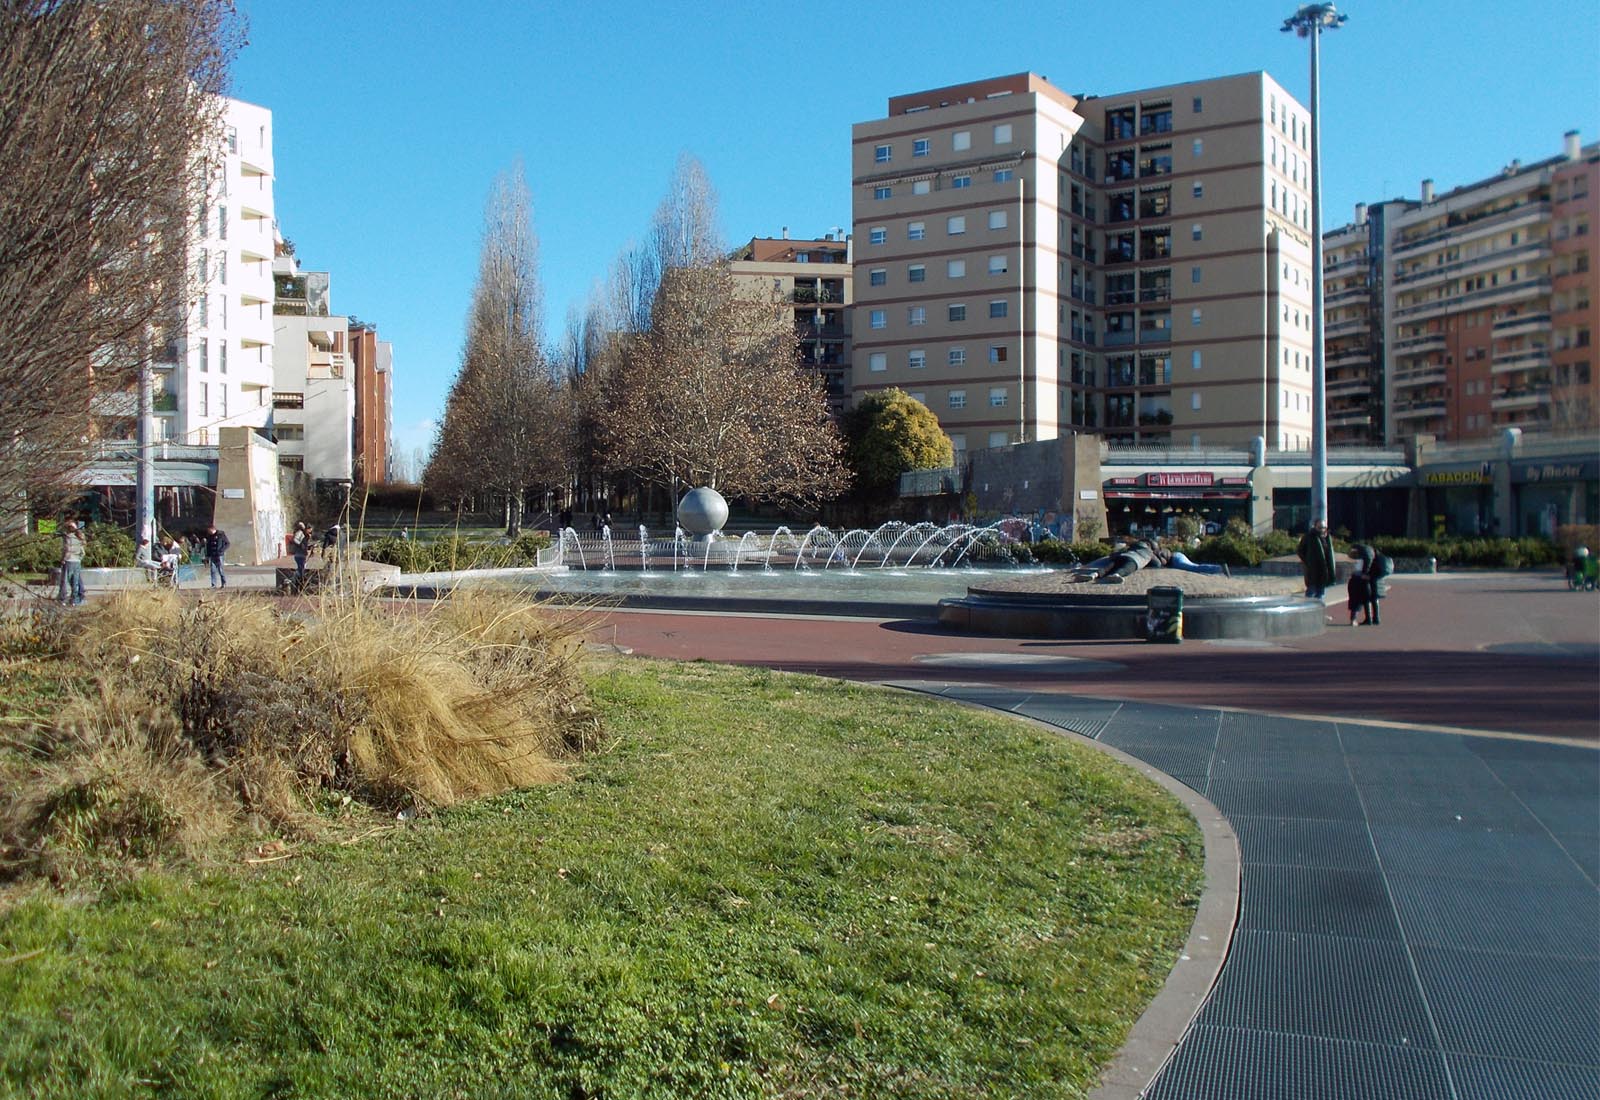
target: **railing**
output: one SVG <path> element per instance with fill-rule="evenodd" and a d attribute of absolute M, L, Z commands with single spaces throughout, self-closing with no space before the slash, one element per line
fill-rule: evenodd
<path fill-rule="evenodd" d="M 1550 204 L 1546 199 L 1521 203 L 1507 209 L 1471 216 L 1451 214 L 1446 226 L 1397 240 L 1392 249 L 1394 255 L 1415 250 L 1466 232 L 1475 232 L 1534 214 L 1541 215 L 1549 213 Z"/>
<path fill-rule="evenodd" d="M 1548 242 L 1542 241 L 1526 242 L 1441 265 L 1429 267 L 1398 275 L 1394 281 L 1398 286 L 1454 275 L 1481 264 L 1492 263 L 1502 264 L 1511 262 L 1525 254 L 1527 258 L 1532 259 L 1549 253 Z"/>
<path fill-rule="evenodd" d="M 1508 296 L 1529 296 L 1550 292 L 1551 280 L 1547 278 L 1511 282 L 1463 294 L 1456 294 L 1397 309 L 1394 315 L 1398 317 L 1419 316 L 1443 311 L 1448 312 L 1468 308 L 1475 303 L 1481 303 Z"/>

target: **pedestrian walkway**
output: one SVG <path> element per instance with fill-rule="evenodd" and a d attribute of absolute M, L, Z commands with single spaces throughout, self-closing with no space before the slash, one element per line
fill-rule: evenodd
<path fill-rule="evenodd" d="M 1181 780 L 1219 807 L 1239 838 L 1242 900 L 1232 945 L 1212 994 L 1146 1095 L 1155 1100 L 1587 1100 L 1600 1093 L 1600 757 L 1591 747 L 1094 698 L 995 686 L 907 681 L 898 685 L 1017 713 L 1109 744 Z"/>

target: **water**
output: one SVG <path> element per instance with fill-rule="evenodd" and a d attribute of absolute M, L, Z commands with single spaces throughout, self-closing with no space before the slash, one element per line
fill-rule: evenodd
<path fill-rule="evenodd" d="M 850 604 L 891 602 L 896 604 L 934 606 L 940 599 L 965 597 L 969 585 L 981 584 L 985 578 L 1010 577 L 1049 570 L 1034 568 L 876 568 L 797 571 L 789 568 L 761 569 L 746 561 L 741 569 L 726 568 L 673 570 L 666 564 L 652 570 L 573 570 L 530 578 L 531 585 L 541 591 L 601 598 L 618 597 L 682 596 L 721 600 L 780 601 L 820 605 L 840 614 L 850 614 Z"/>

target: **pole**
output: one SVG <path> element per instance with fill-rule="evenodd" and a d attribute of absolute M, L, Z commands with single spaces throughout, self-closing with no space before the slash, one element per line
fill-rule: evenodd
<path fill-rule="evenodd" d="M 1026 313 L 1025 178 L 1025 162 L 1019 162 L 1017 179 L 1019 184 L 1018 209 L 1019 326 L 1019 430 L 1018 443 L 1028 443 L 1026 366 L 1027 358 Z"/>
<path fill-rule="evenodd" d="M 142 355 L 139 370 L 136 433 L 136 498 L 135 539 L 150 538 L 152 548 L 155 542 L 154 536 L 153 403 L 153 378 L 148 353 Z"/>
<path fill-rule="evenodd" d="M 1320 35 L 1322 24 L 1320 19 L 1313 23 L 1311 30 L 1310 138 L 1313 272 L 1312 277 L 1313 373 L 1312 477 L 1312 521 L 1327 520 L 1326 389 L 1325 365 L 1324 266 L 1322 231 L 1320 135 L 1319 107 L 1320 91 Z"/>

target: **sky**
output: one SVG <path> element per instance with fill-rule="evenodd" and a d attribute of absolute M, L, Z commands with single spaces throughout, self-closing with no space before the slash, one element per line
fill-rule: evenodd
<path fill-rule="evenodd" d="M 240 0 L 249 40 L 234 63 L 232 95 L 273 110 L 276 219 L 306 269 L 331 271 L 333 310 L 374 324 L 394 348 L 394 444 L 403 464 L 429 442 L 459 361 L 487 197 L 496 175 L 522 162 L 533 198 L 548 339 L 554 343 L 623 250 L 644 237 L 682 151 L 698 157 L 717 188 L 722 234 L 730 246 L 758 237 L 813 237 L 850 224 L 850 126 L 884 116 L 889 95 L 1031 70 L 1070 93 L 1104 94 L 1263 69 L 1309 104 L 1309 52 L 1304 41 L 1278 30 L 1298 4 L 1289 0 L 1195 0 L 812 2 L 637 0 Z M 1600 137 L 1600 4 L 1590 0 L 1350 0 L 1347 25 L 1323 39 L 1321 95 L 1325 226 L 1348 223 L 1356 202 L 1416 196 L 1425 177 L 1442 191 L 1560 152 L 1564 131 L 1578 129 L 1586 145 Z"/>

